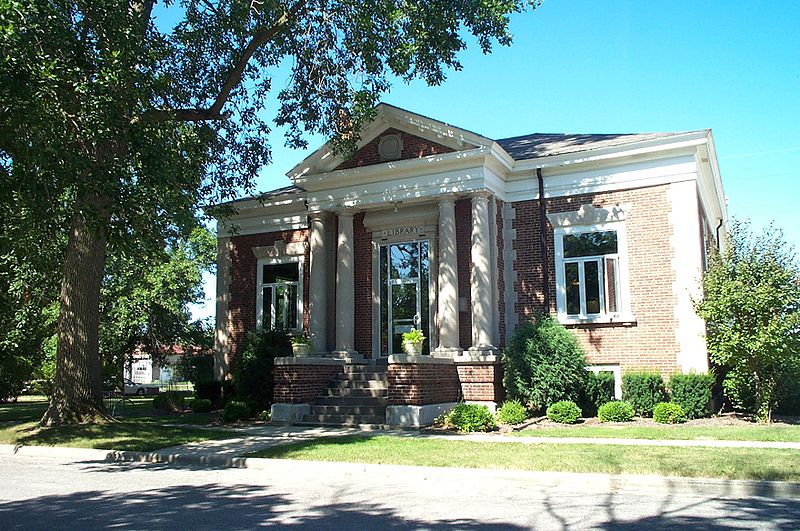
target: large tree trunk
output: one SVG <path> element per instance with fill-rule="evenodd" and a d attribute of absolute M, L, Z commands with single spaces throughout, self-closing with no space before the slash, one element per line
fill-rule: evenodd
<path fill-rule="evenodd" d="M 48 409 L 41 421 L 41 425 L 56 425 L 89 421 L 99 417 L 108 418 L 102 399 L 102 375 L 98 344 L 99 330 L 99 306 L 101 286 L 103 279 L 109 217 L 109 205 L 107 199 L 96 194 L 89 194 L 78 200 L 77 209 L 71 224 L 60 293 L 56 370 L 53 391 Z"/>

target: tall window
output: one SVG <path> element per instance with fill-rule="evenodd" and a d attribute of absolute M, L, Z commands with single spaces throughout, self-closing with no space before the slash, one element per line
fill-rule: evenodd
<path fill-rule="evenodd" d="M 301 262 L 282 263 L 264 263 L 259 261 L 257 300 L 257 326 L 261 328 L 274 329 L 297 330 L 301 328 L 302 300 Z"/>
<path fill-rule="evenodd" d="M 595 227 L 572 227 L 555 230 L 558 315 L 565 321 L 598 321 L 611 320 L 622 314 L 626 302 L 623 298 L 624 288 L 621 275 L 624 244 L 622 233 L 618 230 L 619 224 L 610 224 L 605 226 Z"/>

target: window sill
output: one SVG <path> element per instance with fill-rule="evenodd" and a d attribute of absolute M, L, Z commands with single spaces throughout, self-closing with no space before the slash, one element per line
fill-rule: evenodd
<path fill-rule="evenodd" d="M 583 325 L 606 324 L 610 324 L 628 326 L 637 324 L 637 318 L 632 314 L 621 314 L 623 315 L 588 317 L 584 318 L 568 317 L 564 315 L 559 315 L 558 318 L 559 322 L 564 325 Z"/>

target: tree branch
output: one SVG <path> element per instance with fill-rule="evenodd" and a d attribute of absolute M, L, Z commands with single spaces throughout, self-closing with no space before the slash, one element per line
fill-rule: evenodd
<path fill-rule="evenodd" d="M 297 14 L 305 7 L 307 0 L 299 0 L 272 25 L 257 31 L 234 64 L 221 88 L 220 92 L 212 105 L 207 109 L 176 109 L 150 110 L 133 119 L 132 123 L 143 121 L 151 122 L 168 121 L 202 121 L 223 120 L 230 117 L 230 113 L 221 112 L 232 91 L 241 81 L 247 64 L 257 50 L 267 42 L 276 37 Z"/>
<path fill-rule="evenodd" d="M 220 92 L 210 110 L 211 114 L 219 114 L 222 108 L 227 101 L 231 92 L 241 81 L 246 66 L 250 59 L 261 46 L 278 35 L 281 30 L 304 8 L 307 0 L 299 0 L 287 11 L 271 26 L 257 31 L 240 56 L 229 73 L 227 78 Z"/>

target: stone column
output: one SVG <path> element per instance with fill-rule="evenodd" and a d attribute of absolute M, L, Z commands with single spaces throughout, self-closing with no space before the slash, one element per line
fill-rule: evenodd
<path fill-rule="evenodd" d="M 457 278 L 457 259 L 454 199 L 450 196 L 445 196 L 439 202 L 439 252 L 438 275 L 438 300 L 439 344 L 433 355 L 444 357 L 451 357 L 461 354 L 459 343 L 458 283 Z"/>
<path fill-rule="evenodd" d="M 317 354 L 327 352 L 327 289 L 326 285 L 327 267 L 325 237 L 325 224 L 328 214 L 324 212 L 312 212 L 310 216 L 309 242 L 310 246 L 309 303 L 309 333 L 311 340 L 311 352 Z"/>
<path fill-rule="evenodd" d="M 335 354 L 345 357 L 349 357 L 356 353 L 354 349 L 354 294 L 353 213 L 349 211 L 340 211 L 338 216 L 337 264 L 336 273 L 336 349 Z"/>
<path fill-rule="evenodd" d="M 472 354 L 496 354 L 497 348 L 492 344 L 493 330 L 493 320 L 492 295 L 493 289 L 491 284 L 492 274 L 491 253 L 490 244 L 491 240 L 488 201 L 489 193 L 482 193 L 472 198 L 472 213 L 471 254 L 472 265 L 471 278 L 471 299 L 473 338 L 473 345 L 469 349 Z"/>

